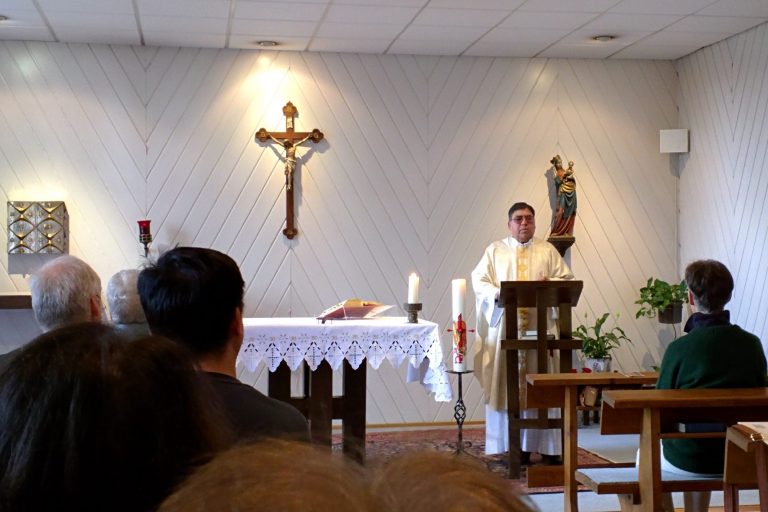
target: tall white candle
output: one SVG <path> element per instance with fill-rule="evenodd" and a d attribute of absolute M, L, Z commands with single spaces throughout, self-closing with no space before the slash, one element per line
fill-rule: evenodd
<path fill-rule="evenodd" d="M 407 302 L 411 304 L 419 303 L 419 278 L 416 273 L 412 273 L 409 275 L 408 286 L 408 298 Z"/>
<path fill-rule="evenodd" d="M 456 321 L 460 313 L 464 319 L 464 313 L 466 289 L 466 279 L 454 279 L 452 282 L 452 320 Z"/>

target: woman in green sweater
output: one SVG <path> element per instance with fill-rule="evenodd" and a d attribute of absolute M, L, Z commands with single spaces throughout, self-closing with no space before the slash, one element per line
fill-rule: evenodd
<path fill-rule="evenodd" d="M 689 291 L 689 299 L 695 311 L 689 318 L 684 328 L 685 334 L 671 343 L 664 354 L 657 384 L 658 389 L 723 388 L 745 388 L 766 386 L 766 359 L 759 338 L 735 325 L 730 323 L 729 311 L 723 309 L 731 298 L 734 282 L 729 270 L 720 262 L 713 260 L 699 260 L 688 265 L 685 272 L 685 278 Z M 666 439 L 662 441 L 662 470 L 683 474 L 710 475 L 719 475 L 723 473 L 725 439 L 702 439 L 698 440 Z M 701 493 L 685 493 L 685 511 L 707 510 L 711 493 Z"/>

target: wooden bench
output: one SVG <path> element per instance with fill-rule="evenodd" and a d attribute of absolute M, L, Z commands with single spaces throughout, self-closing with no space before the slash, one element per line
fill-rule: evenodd
<path fill-rule="evenodd" d="M 723 480 L 724 480 L 724 506 L 725 512 L 737 512 L 739 508 L 739 489 L 758 487 L 759 491 L 759 512 L 768 512 L 768 446 L 764 434 L 745 425 L 735 425 L 728 428 L 726 439 L 725 464 Z"/>
<path fill-rule="evenodd" d="M 641 500 L 637 467 L 610 467 L 608 468 L 584 468 L 577 471 L 575 477 L 576 481 L 584 485 L 597 494 L 615 494 L 619 496 L 619 500 L 622 511 L 644 510 L 640 507 Z M 723 490 L 723 480 L 719 478 L 688 477 L 673 473 L 660 471 L 662 493 L 714 491 Z"/>
<path fill-rule="evenodd" d="M 586 485 L 595 492 L 624 494 L 634 497 L 621 500 L 622 510 L 662 511 L 662 493 L 669 492 L 719 490 L 723 489 L 723 479 L 701 478 L 685 478 L 678 475 L 662 474 L 660 467 L 660 440 L 674 438 L 699 438 L 724 437 L 724 432 L 708 433 L 694 433 L 678 432 L 677 423 L 720 423 L 731 425 L 739 421 L 757 421 L 768 416 L 768 388 L 744 389 L 639 390 L 610 390 L 603 393 L 601 434 L 640 434 L 640 461 L 634 475 L 629 471 L 611 468 L 600 470 L 581 470 L 576 472 L 576 480 Z"/>
<path fill-rule="evenodd" d="M 655 384 L 659 374 L 651 372 L 624 374 L 620 373 L 597 372 L 591 373 L 529 374 L 526 377 L 526 387 L 527 403 L 529 407 L 557 407 L 563 409 L 563 466 L 531 467 L 528 471 L 528 487 L 534 487 L 540 485 L 564 485 L 564 512 L 574 512 L 578 510 L 577 487 L 574 475 L 577 468 L 578 430 L 577 412 L 579 408 L 579 389 L 585 386 L 591 386 L 603 389 L 616 388 L 636 388 Z M 616 467 L 616 463 L 601 464 Z M 549 475 L 553 470 L 559 472 L 555 475 Z"/>

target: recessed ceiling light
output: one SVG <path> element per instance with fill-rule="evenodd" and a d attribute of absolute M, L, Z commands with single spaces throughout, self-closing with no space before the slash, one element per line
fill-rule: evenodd
<path fill-rule="evenodd" d="M 598 35 L 591 38 L 594 40 L 600 42 L 607 42 L 615 39 L 617 37 L 610 35 Z"/>
<path fill-rule="evenodd" d="M 279 45 L 279 43 L 275 41 L 269 40 L 260 40 L 262 41 L 257 41 L 256 44 L 261 47 L 274 47 Z"/>

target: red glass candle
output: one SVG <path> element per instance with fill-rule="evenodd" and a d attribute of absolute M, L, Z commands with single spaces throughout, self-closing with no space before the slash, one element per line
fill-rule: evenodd
<path fill-rule="evenodd" d="M 152 236 L 150 230 L 150 220 L 138 220 L 139 230 L 139 239 L 140 243 L 146 244 L 152 241 Z"/>

